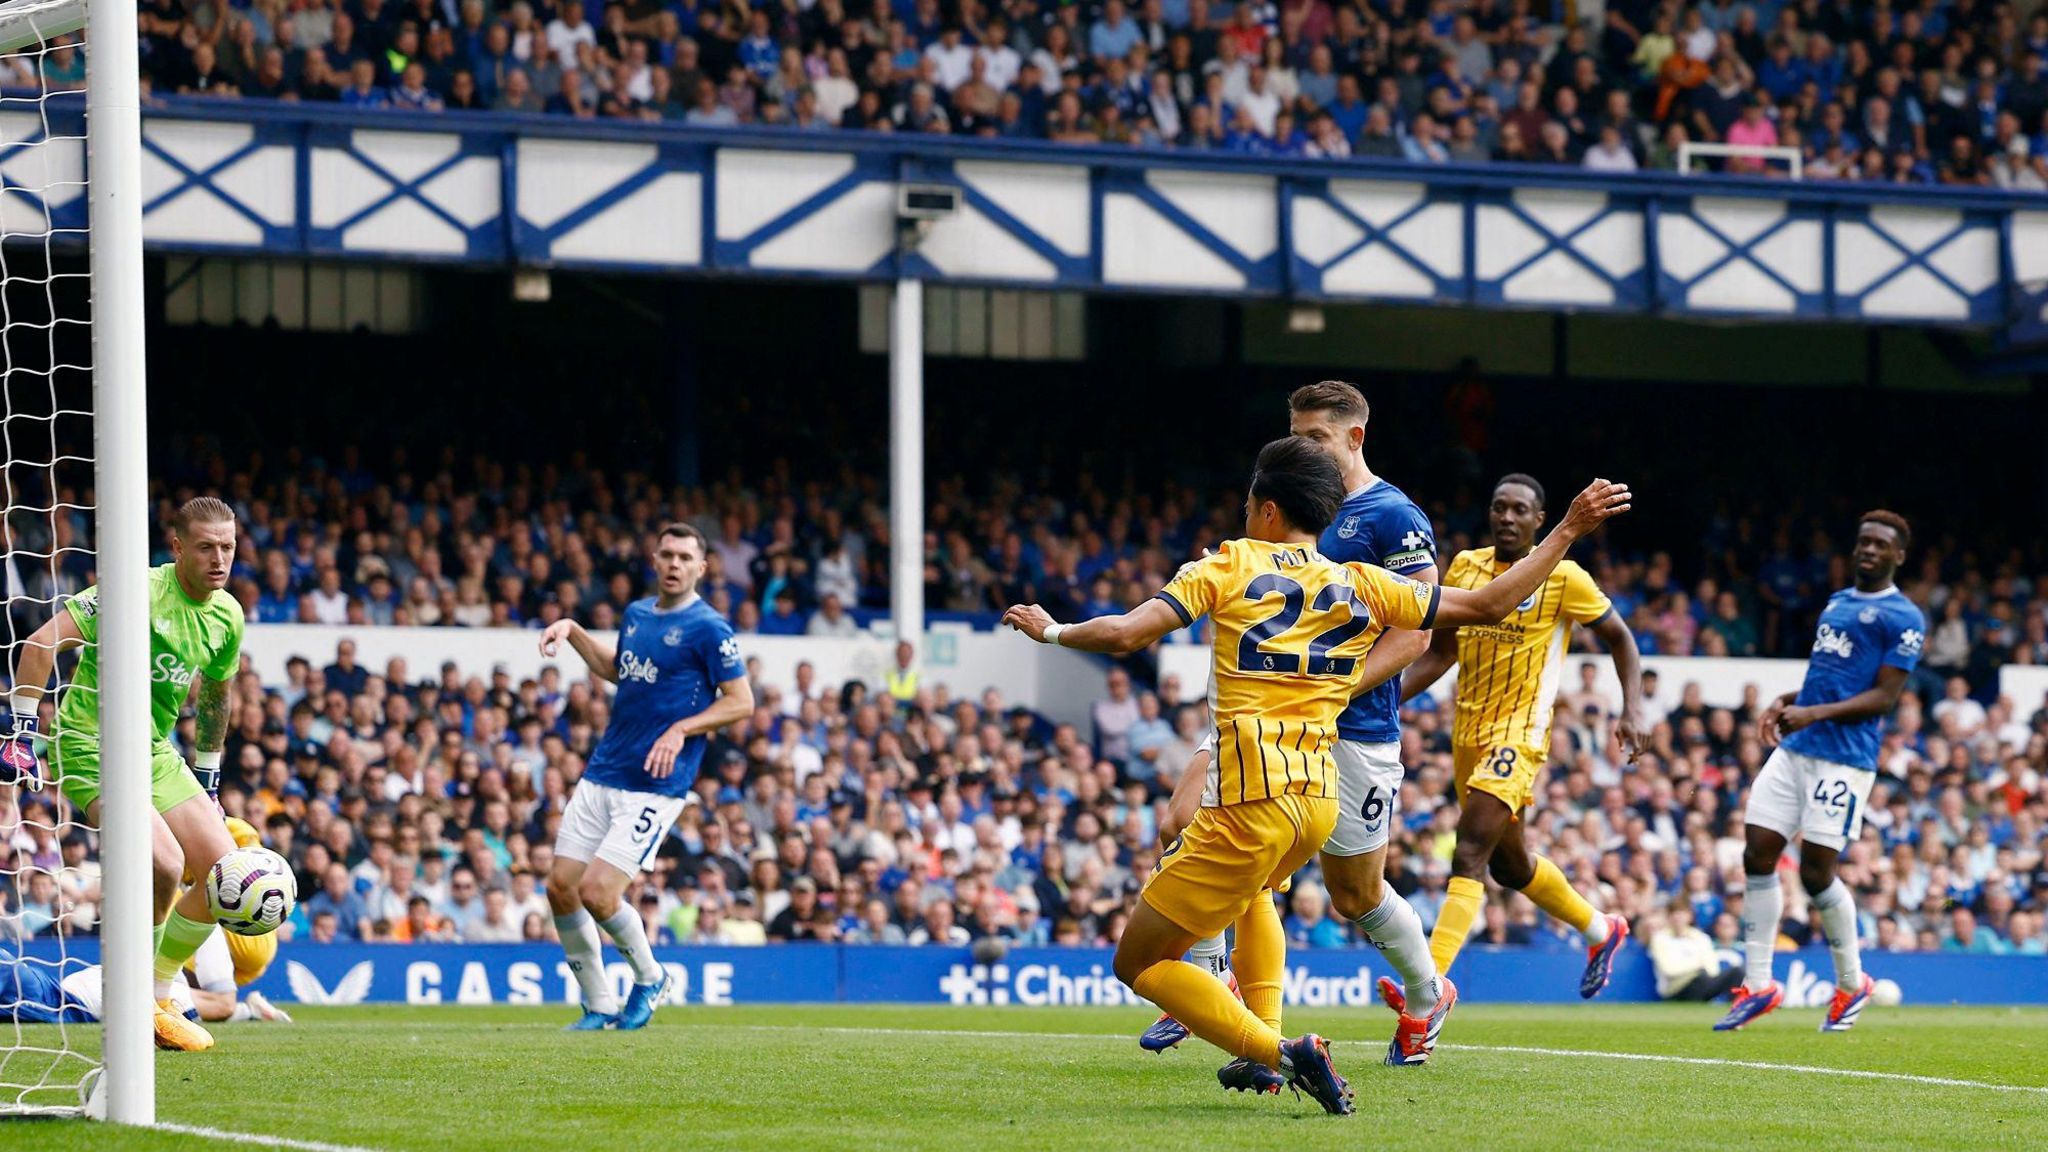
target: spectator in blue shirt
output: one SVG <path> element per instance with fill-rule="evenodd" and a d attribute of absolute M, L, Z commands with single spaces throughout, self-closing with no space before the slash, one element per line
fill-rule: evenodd
<path fill-rule="evenodd" d="M 1089 30 L 1089 52 L 1099 62 L 1124 57 L 1141 38 L 1141 33 L 1135 22 L 1128 19 L 1123 0 L 1108 0 L 1103 9 L 1103 17 Z"/>
<path fill-rule="evenodd" d="M 336 918 L 337 938 L 352 941 L 368 938 L 366 906 L 360 893 L 356 889 L 348 868 L 338 861 L 330 864 L 323 877 L 321 889 L 308 901 L 306 910 L 308 917 L 317 919 L 322 913 L 332 913 Z M 473 874 L 470 878 L 473 887 Z"/>
<path fill-rule="evenodd" d="M 757 9 L 749 16 L 748 33 L 738 46 L 739 62 L 764 85 L 773 78 L 779 69 L 781 49 L 771 34 L 769 17 L 766 11 Z"/>
<path fill-rule="evenodd" d="M 1349 926 L 1328 916 L 1328 900 L 1322 888 L 1312 882 L 1295 885 L 1289 897 L 1289 913 L 1283 922 L 1290 948 L 1337 948 L 1349 943 Z"/>
<path fill-rule="evenodd" d="M 1160 759 L 1175 737 L 1172 725 L 1161 713 L 1160 703 L 1156 693 L 1146 692 L 1139 696 L 1139 718 L 1126 735 L 1130 755 L 1126 765 L 1127 774 L 1134 780 L 1147 784 L 1148 788 L 1155 787 L 1161 766 Z"/>
<path fill-rule="evenodd" d="M 806 619 L 798 610 L 796 593 L 793 587 L 785 586 L 775 593 L 772 610 L 762 616 L 757 631 L 763 635 L 799 636 L 805 633 Z"/>
<path fill-rule="evenodd" d="M 1811 75 L 1805 62 L 1794 58 L 1790 43 L 1782 37 L 1774 37 L 1770 45 L 1769 55 L 1756 68 L 1757 83 L 1778 102 L 1794 98 Z"/>
<path fill-rule="evenodd" d="M 1326 109 L 1346 139 L 1355 149 L 1360 135 L 1367 121 L 1368 105 L 1363 99 L 1358 80 L 1354 74 L 1346 73 L 1338 78 L 1337 99 Z"/>
<path fill-rule="evenodd" d="M 340 103 L 345 106 L 362 109 L 381 109 L 389 106 L 389 97 L 386 89 L 376 84 L 376 67 L 368 58 L 358 58 L 352 65 L 349 84 L 340 92 Z"/>

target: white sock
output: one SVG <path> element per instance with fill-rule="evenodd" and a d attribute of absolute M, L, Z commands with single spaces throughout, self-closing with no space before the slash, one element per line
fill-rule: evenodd
<path fill-rule="evenodd" d="M 1812 898 L 1833 957 L 1838 988 L 1853 992 L 1859 989 L 1862 977 L 1856 911 L 1851 890 L 1837 877 L 1828 888 Z"/>
<path fill-rule="evenodd" d="M 1188 951 L 1189 961 L 1203 968 L 1220 979 L 1227 979 L 1230 972 L 1229 956 L 1224 932 L 1197 942 Z"/>
<path fill-rule="evenodd" d="M 153 994 L 155 1001 L 160 1002 L 171 998 L 171 981 L 167 979 L 155 979 L 153 986 Z"/>
<path fill-rule="evenodd" d="M 1746 969 L 1744 986 L 1753 991 L 1767 986 L 1772 980 L 1773 959 L 1782 913 L 1782 895 L 1777 878 L 1775 873 L 1765 876 L 1746 876 L 1742 924 Z"/>
<path fill-rule="evenodd" d="M 1389 886 L 1383 888 L 1383 899 L 1379 906 L 1355 921 L 1362 934 L 1380 950 L 1403 981 L 1409 1017 L 1426 1017 L 1437 1004 L 1440 984 L 1427 938 L 1418 915 L 1409 903 Z"/>
<path fill-rule="evenodd" d="M 636 983 L 644 985 L 659 982 L 663 973 L 660 964 L 656 961 L 646 934 L 644 923 L 636 909 L 622 902 L 619 909 L 609 918 L 601 922 L 602 927 L 632 966 Z"/>
<path fill-rule="evenodd" d="M 1610 934 L 1609 916 L 1596 910 L 1587 928 L 1582 935 L 1588 945 L 1596 947 L 1604 943 Z"/>
<path fill-rule="evenodd" d="M 572 914 L 554 917 L 555 925 L 572 971 L 582 992 L 583 1005 L 586 1011 L 608 1014 L 617 1013 L 618 1005 L 603 965 L 596 923 L 585 908 L 579 908 Z"/>

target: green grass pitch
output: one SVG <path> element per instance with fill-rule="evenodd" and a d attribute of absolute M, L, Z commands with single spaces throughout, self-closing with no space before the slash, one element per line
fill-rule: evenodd
<path fill-rule="evenodd" d="M 295 1026 L 221 1025 L 212 1053 L 159 1057 L 159 1112 L 164 1121 L 295 1141 L 396 1152 L 700 1150 L 721 1148 L 947 1150 L 1309 1149 L 2048 1148 L 2048 1011 L 1934 1008 L 1872 1009 L 1851 1035 L 1818 1035 L 1816 1011 L 1781 1011 L 1743 1034 L 1710 1033 L 1718 1008 L 1640 1005 L 1544 1007 L 1460 1007 L 1432 1064 L 1413 1071 L 1378 1066 L 1392 1020 L 1384 1011 L 1298 1009 L 1287 1027 L 1328 1035 L 1357 1095 L 1358 1115 L 1330 1118 L 1305 1099 L 1223 1093 L 1212 1076 L 1225 1057 L 1194 1040 L 1161 1057 L 1141 1053 L 1134 1040 L 1151 1015 L 1131 1009 L 896 1007 L 667 1007 L 642 1034 L 561 1034 L 567 1009 L 431 1007 L 304 1008 Z M 193 1134 L 126 1131 L 75 1121 L 0 1121 L 0 1152 L 119 1152 L 235 1146 Z"/>

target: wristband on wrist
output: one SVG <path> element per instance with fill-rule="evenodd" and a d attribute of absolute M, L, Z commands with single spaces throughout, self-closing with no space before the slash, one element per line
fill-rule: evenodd
<path fill-rule="evenodd" d="M 1060 636 L 1068 626 L 1064 624 L 1055 623 L 1047 626 L 1043 632 L 1043 642 L 1050 645 L 1062 646 Z"/>
<path fill-rule="evenodd" d="M 215 796 L 218 790 L 221 764 L 224 753 L 220 750 L 195 752 L 194 774 L 208 795 Z"/>
<path fill-rule="evenodd" d="M 26 718 L 32 720 L 38 715 L 42 693 L 26 688 L 16 688 L 9 694 L 10 709 L 14 717 L 18 720 Z"/>

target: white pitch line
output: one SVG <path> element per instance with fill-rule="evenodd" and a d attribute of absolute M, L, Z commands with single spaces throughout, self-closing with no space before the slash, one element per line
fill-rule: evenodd
<path fill-rule="evenodd" d="M 199 1126 L 160 1122 L 148 1130 L 179 1134 L 235 1143 L 294 1150 L 298 1152 L 377 1152 L 364 1147 L 253 1133 L 238 1132 Z"/>
<path fill-rule="evenodd" d="M 1937 1086 L 2048 1095 L 2048 1086 L 2018 1085 L 1901 1073 L 1734 1059 L 1515 1046 L 1445 1044 L 1444 1049 L 1479 1052 L 1591 1058 L 1704 1066 L 1714 1066 L 1914 1083 Z"/>
<path fill-rule="evenodd" d="M 1723 1058 L 1516 1046 L 1442 1044 L 1443 1050 L 1603 1059 L 1702 1066 L 1712 1066 L 1924 1084 L 1932 1086 L 2048 1095 L 2048 1086 L 2019 1085 L 1891 1072 Z M 1134 1043 L 1130 1037 L 1118 1034 L 857 1027 L 807 1027 L 799 1025 L 731 1025 L 703 1024 L 683 1027 L 728 1028 L 763 1031 L 799 1031 L 833 1034 L 879 1035 L 933 1037 L 958 1036 L 977 1038 L 1117 1041 Z M 1339 1041 L 1335 1043 L 1381 1047 L 1378 1041 Z"/>

